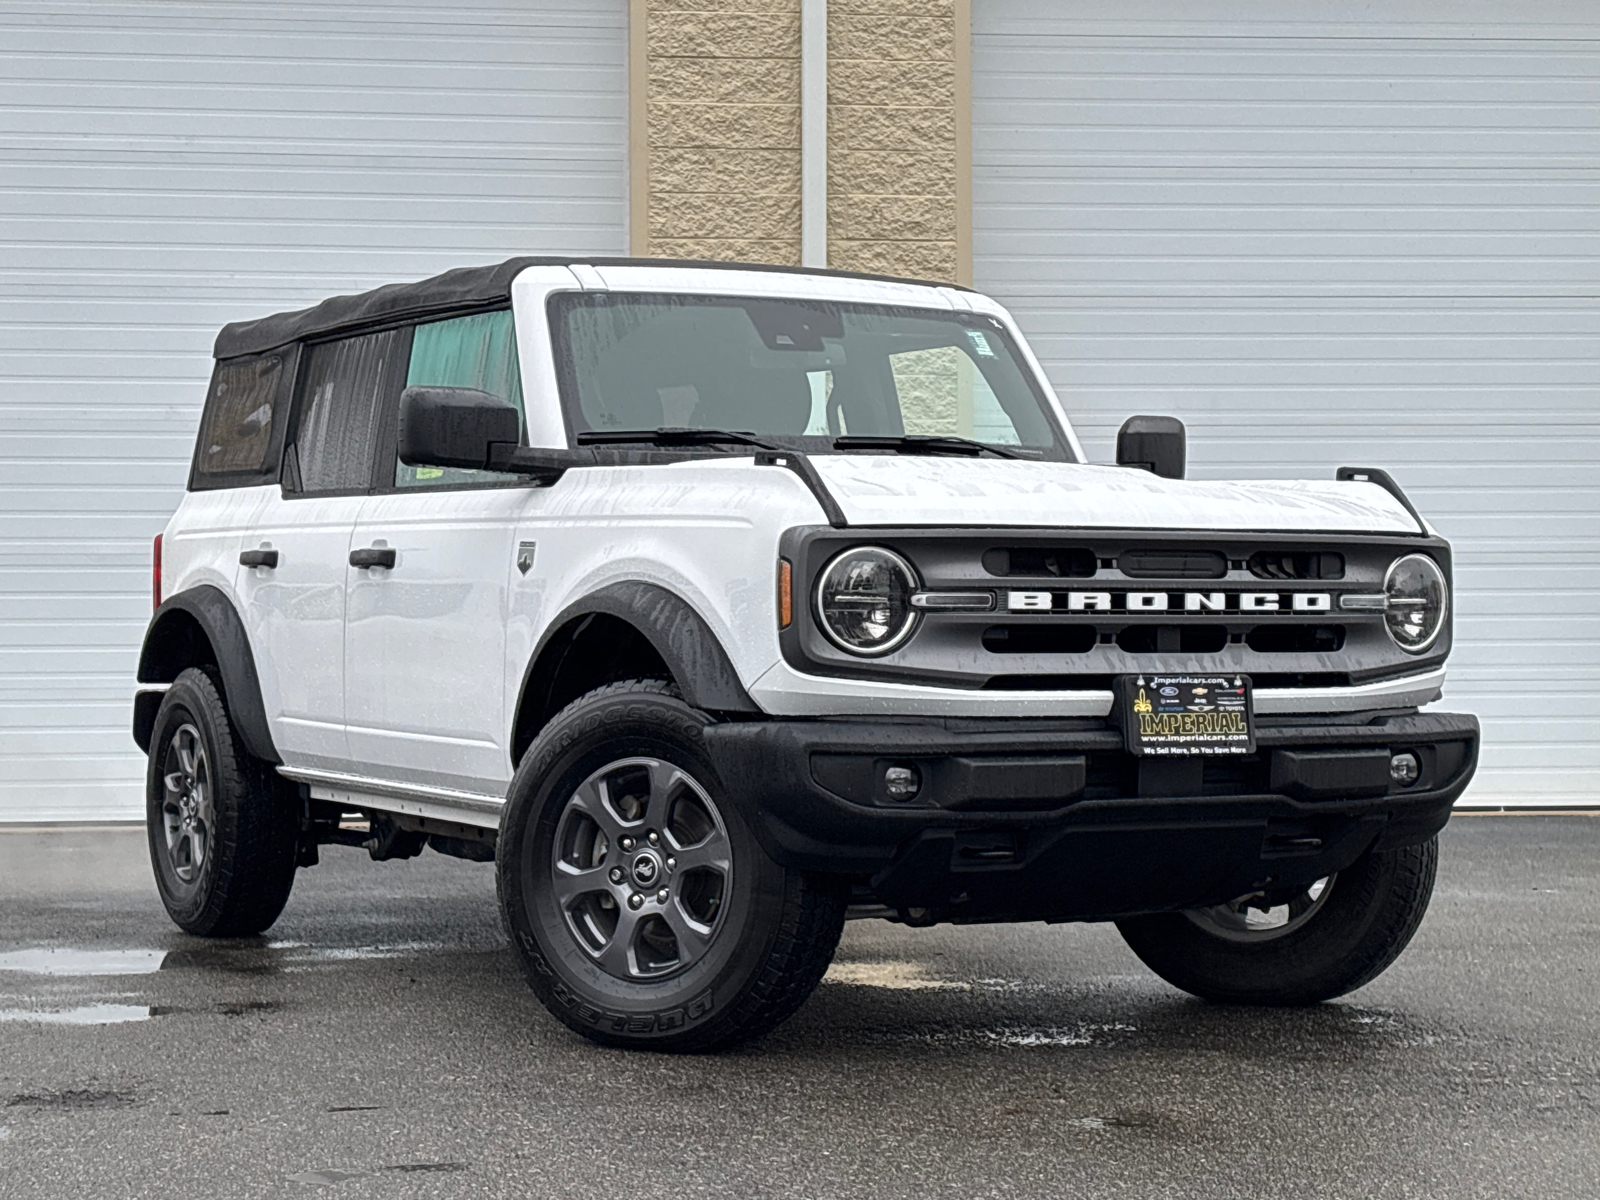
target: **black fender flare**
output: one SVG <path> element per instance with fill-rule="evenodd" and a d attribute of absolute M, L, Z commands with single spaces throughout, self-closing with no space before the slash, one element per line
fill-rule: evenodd
<path fill-rule="evenodd" d="M 183 669 L 213 658 L 231 720 L 250 754 L 269 763 L 282 763 L 269 730 L 253 653 L 243 622 L 229 597 L 214 585 L 201 585 L 170 596 L 155 612 L 144 639 L 137 674 L 138 683 L 171 683 Z M 134 738 L 147 751 L 157 705 L 136 703 Z M 192 643 L 195 626 L 211 646 L 209 657 Z"/>
<path fill-rule="evenodd" d="M 688 602 L 667 589 L 650 583 L 633 581 L 611 584 L 571 604 L 547 625 L 525 669 L 515 712 L 518 721 L 533 688 L 538 686 L 542 669 L 547 671 L 546 652 L 552 641 L 576 621 L 587 616 L 604 615 L 619 618 L 638 630 L 660 656 L 689 704 L 708 711 L 753 714 L 761 712 L 745 689 L 727 654 L 708 624 Z"/>

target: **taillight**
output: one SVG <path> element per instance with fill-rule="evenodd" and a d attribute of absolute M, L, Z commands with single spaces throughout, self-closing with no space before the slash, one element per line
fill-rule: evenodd
<path fill-rule="evenodd" d="M 162 535 L 158 534 L 154 537 L 153 547 L 152 570 L 152 590 L 153 608 L 158 609 L 162 602 Z"/>

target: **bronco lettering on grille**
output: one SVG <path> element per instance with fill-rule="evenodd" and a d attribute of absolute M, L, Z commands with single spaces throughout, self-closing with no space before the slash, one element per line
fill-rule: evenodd
<path fill-rule="evenodd" d="M 1332 611 L 1332 596 L 1328 593 L 1292 592 L 1187 592 L 1177 593 L 1146 591 L 1032 591 L 1013 590 L 1006 593 L 1006 608 L 1013 612 L 1063 612 L 1079 613 L 1106 612 L 1200 614 L 1219 612 L 1263 613 L 1284 611 L 1311 613 Z"/>

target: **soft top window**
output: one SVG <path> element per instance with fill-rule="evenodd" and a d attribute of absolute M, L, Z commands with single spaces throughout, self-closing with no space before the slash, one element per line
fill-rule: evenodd
<path fill-rule="evenodd" d="M 806 449 L 826 450 L 839 435 L 924 436 L 971 439 L 1031 457 L 1070 457 L 1045 404 L 1002 324 L 979 314 L 827 302 L 614 293 L 563 293 L 551 298 L 552 322 L 567 420 L 573 432 L 689 428 L 731 430 Z"/>
<path fill-rule="evenodd" d="M 240 486 L 276 480 L 283 414 L 282 393 L 284 358 L 280 353 L 222 361 L 216 364 L 197 441 L 193 484 L 197 487 Z"/>

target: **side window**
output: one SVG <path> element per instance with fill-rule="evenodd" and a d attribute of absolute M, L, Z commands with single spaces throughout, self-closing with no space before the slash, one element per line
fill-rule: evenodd
<path fill-rule="evenodd" d="M 905 434 L 956 435 L 998 445 L 1019 445 L 1022 439 L 972 358 L 962 347 L 943 346 L 892 354 L 889 359 Z M 993 358 L 993 351 L 982 331 L 971 330 L 967 332 L 976 352 Z"/>
<path fill-rule="evenodd" d="M 243 486 L 274 481 L 278 474 L 277 450 L 281 448 L 283 405 L 279 397 L 284 375 L 284 354 L 273 354 L 222 361 L 216 364 L 201 423 L 195 454 L 193 486 L 200 488 Z"/>
<path fill-rule="evenodd" d="M 361 490 L 370 488 L 380 417 L 385 407 L 400 391 L 411 330 L 397 329 L 319 344 L 312 347 L 302 377 L 298 420 L 294 446 L 301 490 L 306 493 Z"/>
<path fill-rule="evenodd" d="M 512 311 L 503 310 L 421 324 L 415 328 L 405 386 L 471 387 L 497 396 L 524 413 L 524 406 Z M 493 472 L 464 469 L 408 466 L 395 460 L 394 483 L 396 487 L 427 486 L 506 480 L 504 475 Z"/>

